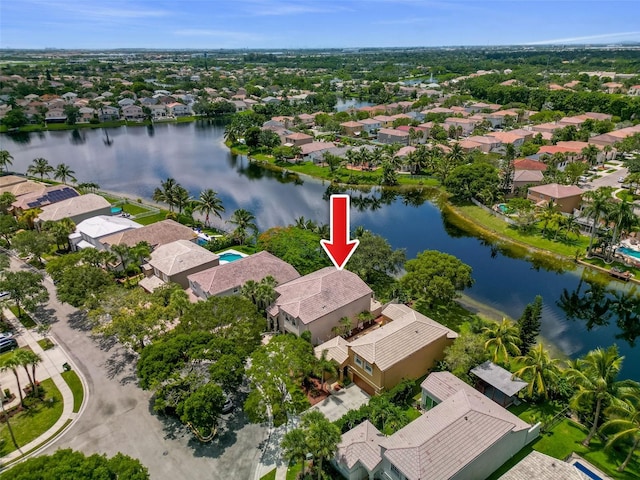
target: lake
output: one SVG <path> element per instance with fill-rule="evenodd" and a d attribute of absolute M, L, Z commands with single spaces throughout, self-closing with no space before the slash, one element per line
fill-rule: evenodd
<path fill-rule="evenodd" d="M 0 135 L 0 149 L 7 149 L 14 157 L 12 170 L 24 173 L 34 158 L 44 157 L 54 166 L 64 161 L 75 171 L 78 182 L 96 182 L 104 189 L 149 199 L 161 180 L 173 177 L 196 197 L 203 189 L 212 188 L 218 192 L 226 207 L 225 220 L 238 208 L 248 209 L 256 215 L 260 229 L 289 224 L 301 216 L 328 224 L 328 195 L 333 192 L 328 183 L 307 178 L 299 179 L 250 164 L 245 157 L 232 155 L 223 143 L 223 127 L 202 122 L 141 127 L 32 133 L 17 136 Z M 623 376 L 640 380 L 640 366 L 635 341 L 640 332 L 640 302 L 633 286 L 615 282 L 602 285 L 592 279 L 593 275 L 578 268 L 571 272 L 559 273 L 539 267 L 526 260 L 510 257 L 480 239 L 470 236 L 449 223 L 434 204 L 425 200 L 427 192 L 413 192 L 403 195 L 373 187 L 367 192 L 352 192 L 352 227 L 361 225 L 387 238 L 395 248 L 405 248 L 409 259 L 425 249 L 436 249 L 456 256 L 473 268 L 474 286 L 465 292 L 473 299 L 518 318 L 526 304 L 539 294 L 544 300 L 542 335 L 568 355 L 575 357 L 599 346 L 606 347 L 616 342 L 626 358 Z M 224 222 L 219 220 L 217 226 L 224 228 Z"/>

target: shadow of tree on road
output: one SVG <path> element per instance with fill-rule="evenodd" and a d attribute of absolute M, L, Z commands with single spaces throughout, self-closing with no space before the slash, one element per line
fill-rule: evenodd
<path fill-rule="evenodd" d="M 34 319 L 40 323 L 45 325 L 49 325 L 57 322 L 59 320 L 55 314 L 55 310 L 51 308 L 46 308 L 42 306 L 38 306 L 35 310 L 33 314 Z"/>
<path fill-rule="evenodd" d="M 87 332 L 92 330 L 92 324 L 85 312 L 78 310 L 68 315 L 68 323 L 71 328 Z"/>
<path fill-rule="evenodd" d="M 119 377 L 120 384 L 125 385 L 137 381 L 137 377 L 135 367 L 137 356 L 133 353 L 121 347 L 120 347 L 107 359 L 104 365 L 106 369 L 106 374 L 109 379 L 113 379 Z"/>

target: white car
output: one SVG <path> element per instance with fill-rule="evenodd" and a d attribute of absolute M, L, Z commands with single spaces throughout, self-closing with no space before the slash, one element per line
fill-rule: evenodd
<path fill-rule="evenodd" d="M 623 176 L 619 177 L 617 181 L 619 182 L 617 183 L 623 183 L 625 178 L 626 177 L 621 177 Z"/>
<path fill-rule="evenodd" d="M 10 293 L 5 291 L 1 292 L 0 293 L 0 301 L 5 300 L 10 298 Z"/>

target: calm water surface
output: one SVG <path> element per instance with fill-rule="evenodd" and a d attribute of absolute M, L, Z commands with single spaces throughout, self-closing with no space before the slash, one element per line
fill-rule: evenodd
<path fill-rule="evenodd" d="M 36 133 L 15 137 L 0 134 L 0 148 L 8 150 L 14 157 L 13 170 L 23 173 L 34 158 L 44 157 L 53 165 L 63 162 L 71 166 L 79 182 L 96 182 L 104 189 L 122 192 L 149 199 L 161 180 L 172 176 L 196 197 L 202 189 L 212 188 L 218 192 L 227 210 L 223 221 L 237 208 L 246 208 L 256 215 L 260 229 L 289 224 L 300 215 L 321 222 L 328 222 L 328 184 L 306 178 L 301 182 L 249 164 L 244 157 L 231 155 L 222 142 L 223 128 L 202 123 L 191 123 L 101 130 L 88 130 Z M 640 334 L 640 303 L 631 286 L 613 282 L 601 288 L 580 269 L 571 272 L 557 273 L 536 267 L 527 260 L 510 258 L 478 239 L 467 235 L 445 221 L 438 208 L 429 202 L 422 202 L 373 189 L 367 193 L 352 192 L 352 225 L 362 225 L 387 238 L 395 248 L 406 248 L 409 259 L 424 249 L 435 249 L 452 254 L 472 266 L 475 283 L 467 292 L 470 297 L 517 318 L 538 293 L 544 297 L 542 334 L 570 356 L 578 356 L 596 347 L 616 343 L 626 358 L 623 375 L 640 381 L 640 360 L 634 339 Z"/>

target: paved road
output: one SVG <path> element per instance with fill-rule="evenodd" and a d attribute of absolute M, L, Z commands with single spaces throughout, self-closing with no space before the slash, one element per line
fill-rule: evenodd
<path fill-rule="evenodd" d="M 152 479 L 250 479 L 261 455 L 260 447 L 266 436 L 266 427 L 246 423 L 240 409 L 228 416 L 228 429 L 210 444 L 203 445 L 193 439 L 183 426 L 177 422 L 153 415 L 149 393 L 136 387 L 134 365 L 135 357 L 116 344 L 109 345 L 91 338 L 84 316 L 74 308 L 56 301 L 53 284 L 46 282 L 52 298 L 45 309 L 39 313 L 39 317 L 49 317 L 53 322 L 51 332 L 54 337 L 68 352 L 86 379 L 89 391 L 86 406 L 79 419 L 43 453 L 50 454 L 59 448 L 72 448 L 88 453 L 104 453 L 110 456 L 120 452 L 136 457 L 148 468 Z M 24 268 L 23 264 L 12 258 L 12 268 Z"/>

